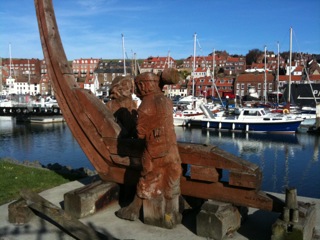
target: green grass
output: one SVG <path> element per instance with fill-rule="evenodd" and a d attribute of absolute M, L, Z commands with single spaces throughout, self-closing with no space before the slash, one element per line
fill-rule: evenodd
<path fill-rule="evenodd" d="M 2 159 L 0 159 L 0 205 L 18 199 L 20 190 L 25 189 L 30 189 L 36 192 L 40 192 L 47 189 L 63 184 L 75 179 L 69 176 L 63 176 L 47 169 L 30 167 L 18 164 L 13 163 Z"/>

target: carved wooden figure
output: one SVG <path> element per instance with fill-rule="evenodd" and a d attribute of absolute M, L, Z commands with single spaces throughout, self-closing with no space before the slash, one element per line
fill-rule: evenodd
<path fill-rule="evenodd" d="M 108 101 L 106 105 L 109 110 L 113 113 L 115 120 L 120 126 L 122 130 L 120 134 L 122 138 L 123 137 L 136 137 L 137 108 L 137 103 L 133 101 L 132 96 L 134 92 L 134 87 L 133 78 L 129 77 L 117 76 L 112 82 L 110 91 L 110 95 L 111 101 Z"/>
<path fill-rule="evenodd" d="M 181 167 L 181 162 L 177 145 L 172 112 L 173 106 L 171 100 L 164 96 L 159 86 L 160 82 L 160 76 L 150 73 L 144 73 L 136 77 L 135 81 L 137 88 L 137 95 L 143 100 L 138 109 L 138 115 L 137 128 L 138 138 L 145 141 L 145 148 L 141 157 L 142 169 L 141 175 L 137 187 L 137 192 L 133 202 L 128 207 L 124 208 L 116 213 L 119 217 L 131 220 L 138 218 L 141 205 L 143 205 L 144 222 L 163 227 L 171 228 L 181 221 L 181 215 L 179 211 L 180 177 L 182 172 Z"/>
<path fill-rule="evenodd" d="M 138 209 L 142 202 L 151 223 L 157 224 L 162 221 L 164 227 L 172 227 L 180 221 L 177 206 L 176 196 L 180 193 L 184 196 L 188 196 L 227 202 L 242 206 L 253 207 L 269 211 L 283 208 L 282 204 L 278 205 L 276 201 L 265 193 L 260 191 L 262 175 L 258 166 L 224 151 L 214 146 L 208 146 L 199 144 L 183 143 L 176 144 L 173 131 L 171 126 L 172 120 L 169 116 L 169 105 L 160 92 L 161 86 L 179 78 L 176 70 L 169 69 L 164 71 L 160 77 L 160 83 L 156 76 L 147 74 L 138 76 L 136 82 L 144 102 L 139 111 L 137 122 L 137 133 L 140 138 L 134 138 L 130 128 L 125 123 L 121 123 L 120 115 L 115 114 L 117 107 L 112 106 L 109 108 L 90 92 L 80 88 L 77 84 L 65 54 L 59 33 L 51 0 L 35 0 L 39 29 L 44 56 L 50 78 L 53 84 L 59 106 L 71 132 L 94 167 L 102 180 L 114 182 L 121 184 L 137 186 Z M 125 218 L 133 219 L 137 216 L 136 211 L 119 210 L 118 215 Z M 156 201 L 160 201 L 161 210 L 151 214 L 152 206 L 157 206 Z M 150 89 L 150 85 L 157 83 L 158 88 L 154 88 L 150 97 L 147 93 Z M 222 182 L 221 177 L 224 171 L 228 173 L 228 179 Z M 153 145 L 159 140 L 159 149 L 154 151 Z M 150 118 L 147 126 L 143 126 L 144 119 Z M 154 109 L 144 105 L 148 103 L 154 105 Z M 158 101 L 164 102 L 160 105 L 154 103 Z M 126 105 L 125 109 L 135 110 Z M 119 101 L 118 110 L 122 107 Z M 159 118 L 151 120 L 159 114 Z M 125 88 L 121 87 L 122 91 L 126 92 Z M 187 175 L 185 169 L 190 169 Z M 164 125 L 164 121 L 170 122 Z M 169 142 L 171 146 L 166 146 Z"/>

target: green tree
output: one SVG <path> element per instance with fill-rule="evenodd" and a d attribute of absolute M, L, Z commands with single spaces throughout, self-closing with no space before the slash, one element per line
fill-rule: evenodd
<path fill-rule="evenodd" d="M 249 51 L 246 55 L 246 63 L 247 65 L 251 65 L 252 63 L 256 63 L 258 59 L 263 53 L 261 50 L 257 49 L 251 49 L 253 50 L 249 50 Z"/>

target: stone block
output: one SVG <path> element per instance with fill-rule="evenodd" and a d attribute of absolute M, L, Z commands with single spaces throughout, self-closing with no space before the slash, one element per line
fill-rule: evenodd
<path fill-rule="evenodd" d="M 197 222 L 196 226 L 197 230 L 197 235 L 208 238 L 211 238 L 216 240 L 220 240 L 236 231 L 240 228 L 241 221 L 241 217 L 238 209 L 231 204 L 214 201 L 209 200 L 203 204 L 201 210 L 197 216 L 196 222 Z"/>
<path fill-rule="evenodd" d="M 109 182 L 104 182 L 100 180 L 80 188 L 67 192 L 64 196 L 64 209 L 66 213 L 72 216 L 78 218 L 82 218 L 91 215 L 104 208 L 114 200 L 118 200 L 119 196 L 119 185 L 115 183 Z"/>
<path fill-rule="evenodd" d="M 19 225 L 28 223 L 35 215 L 33 211 L 29 208 L 25 200 L 21 198 L 21 199 L 18 200 L 13 202 L 8 205 L 8 221 L 11 223 Z"/>

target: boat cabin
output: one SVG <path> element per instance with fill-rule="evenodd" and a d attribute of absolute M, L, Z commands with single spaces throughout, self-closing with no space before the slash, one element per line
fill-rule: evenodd
<path fill-rule="evenodd" d="M 261 117 L 267 115 L 267 114 L 263 108 L 239 108 L 235 109 L 235 115 L 239 117 L 248 118 L 252 117 L 256 118 L 257 116 Z"/>

